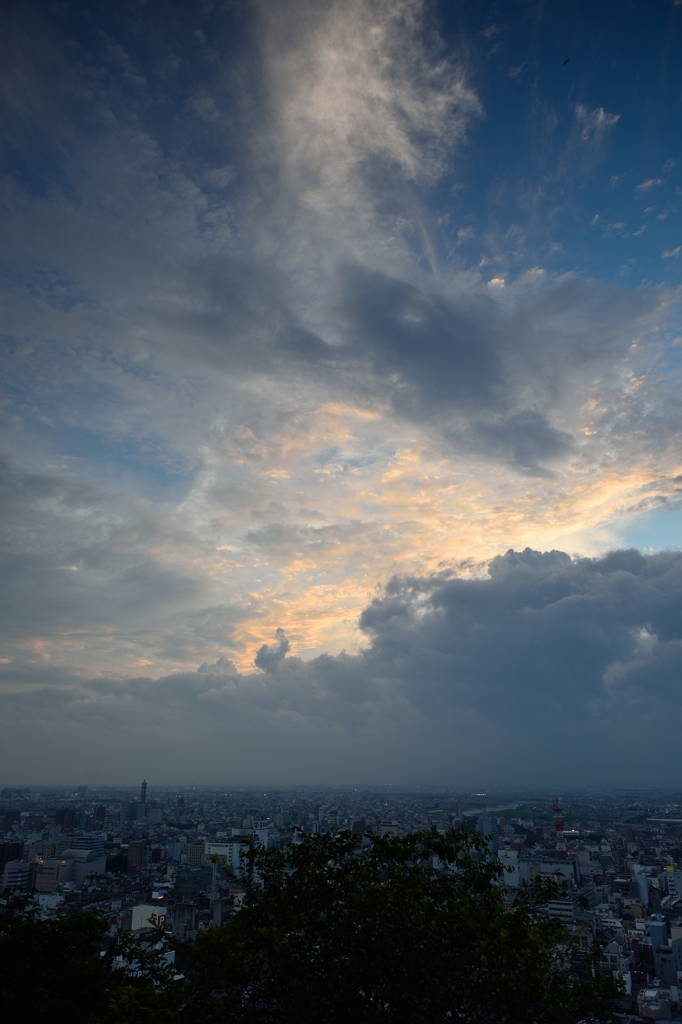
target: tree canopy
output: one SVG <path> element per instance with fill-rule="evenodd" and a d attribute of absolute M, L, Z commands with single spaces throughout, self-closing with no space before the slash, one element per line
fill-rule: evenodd
<path fill-rule="evenodd" d="M 41 920 L 36 905 L 29 896 L 11 895 L 0 901 L 0 1010 L 8 1021 L 19 1024 L 109 1024 L 150 1020 L 171 1020 L 172 995 L 178 987 L 173 981 L 174 971 L 163 958 L 162 949 L 147 948 L 129 933 L 112 939 L 107 936 L 107 924 L 100 914 L 92 912 Z"/>
<path fill-rule="evenodd" d="M 134 940 L 109 944 L 101 919 L 91 914 L 42 922 L 33 914 L 6 906 L 0 917 L 0 986 L 3 1008 L 13 1010 L 13 1020 L 69 1021 L 115 1024 L 159 1021 L 327 1024 L 354 1022 L 429 1024 L 457 1020 L 480 1024 L 564 1024 L 614 1020 L 620 988 L 611 976 L 593 974 L 596 955 L 579 949 L 564 927 L 539 915 L 537 905 L 551 893 L 546 887 L 529 891 L 511 907 L 505 902 L 500 861 L 486 855 L 483 837 L 460 828 L 440 835 L 435 829 L 406 836 L 371 836 L 361 849 L 350 832 L 304 837 L 282 851 L 252 847 L 248 852 L 245 902 L 223 926 L 202 931 L 195 942 L 182 948 L 182 979 L 174 979 L 154 951 L 144 952 Z"/>
<path fill-rule="evenodd" d="M 504 903 L 500 861 L 485 855 L 484 838 L 461 828 L 440 835 L 435 829 L 402 837 L 371 836 L 368 848 L 360 850 L 350 833 L 307 837 L 282 851 L 253 848 L 248 857 L 250 881 L 244 907 L 222 928 L 201 933 L 190 957 L 195 999 L 207 1020 L 254 1022 L 437 1022 L 458 1019 L 470 1022 L 549 1022 L 557 1024 L 610 1019 L 619 989 L 612 977 L 592 977 L 591 964 L 559 923 L 542 919 L 535 906 L 550 894 L 546 887 L 531 892 L 511 909 Z"/>

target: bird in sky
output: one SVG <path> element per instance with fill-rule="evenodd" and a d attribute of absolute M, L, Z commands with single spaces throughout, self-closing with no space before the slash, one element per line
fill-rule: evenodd
<path fill-rule="evenodd" d="M 571 58 L 566 58 L 561 66 L 564 67 L 570 62 Z"/>

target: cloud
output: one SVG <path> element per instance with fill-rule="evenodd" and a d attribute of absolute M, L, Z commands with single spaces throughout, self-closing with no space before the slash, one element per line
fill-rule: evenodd
<path fill-rule="evenodd" d="M 142 757 L 145 735 L 166 736 L 161 754 L 171 775 L 177 748 L 209 753 L 213 779 L 225 772 L 225 745 L 247 761 L 258 734 L 303 775 L 320 763 L 379 775 L 384 761 L 435 775 L 488 749 L 492 763 L 529 738 L 478 703 L 472 683 L 450 692 L 436 680 L 435 660 L 456 667 L 459 681 L 474 653 L 451 622 L 460 653 L 449 663 L 445 637 L 436 636 L 437 596 L 460 584 L 431 572 L 449 567 L 473 576 L 510 544 L 596 552 L 616 544 L 630 517 L 679 499 L 679 376 L 666 339 L 677 337 L 675 293 L 659 286 L 613 287 L 602 270 L 590 281 L 569 237 L 549 238 L 565 225 L 575 178 L 603 151 L 619 116 L 585 103 L 569 110 L 569 140 L 562 150 L 555 116 L 541 97 L 527 115 L 544 127 L 522 175 L 542 174 L 505 224 L 503 190 L 472 170 L 501 126 L 487 74 L 503 75 L 510 62 L 486 72 L 463 36 L 441 37 L 430 4 L 409 0 L 298 0 L 268 3 L 177 6 L 162 20 L 153 5 L 118 4 L 105 22 L 16 3 L 1 42 L 5 154 L 0 255 L 7 270 L 3 295 L 1 488 L 4 670 L 8 718 L 24 724 L 7 735 L 10 763 L 26 764 L 24 747 L 46 749 L 66 729 L 69 750 L 98 762 L 101 734 L 112 731 L 102 758 Z M 624 641 L 605 662 L 611 695 L 658 657 L 674 665 L 675 646 L 663 648 L 645 620 L 633 654 Z M 404 660 L 389 658 L 388 633 L 370 627 L 371 615 L 403 601 Z M 603 215 L 614 231 L 632 217 L 614 209 Z M 505 36 L 511 51 L 514 24 L 485 33 Z M 398 572 L 377 605 L 370 598 Z M 420 623 L 433 631 L 433 658 Z M 494 598 L 494 577 L 478 583 Z"/>
<path fill-rule="evenodd" d="M 488 778 L 509 784 L 530 781 L 542 762 L 554 781 L 578 783 L 609 776 L 608 763 L 621 783 L 655 784 L 674 758 L 674 741 L 682 711 L 682 625 L 678 616 L 682 592 L 682 555 L 679 551 L 646 556 L 634 549 L 615 551 L 600 558 L 572 558 L 564 552 L 523 550 L 493 558 L 485 578 L 463 579 L 446 572 L 423 577 L 395 577 L 365 609 L 359 622 L 368 644 L 358 655 L 319 656 L 308 663 L 290 655 L 286 635 L 278 629 L 276 645 L 263 645 L 255 658 L 261 674 L 240 674 L 226 658 L 193 672 L 154 679 L 100 680 L 75 687 L 63 684 L 13 697 L 9 703 L 55 725 L 66 716 L 76 726 L 106 713 L 113 733 L 126 728 L 126 719 L 157 724 L 192 747 L 199 741 L 212 771 L 221 737 L 241 751 L 240 729 L 256 727 L 261 740 L 232 778 L 297 780 L 297 770 L 320 779 L 331 778 L 344 763 L 348 781 L 368 778 L 379 762 L 391 780 L 468 777 L 485 763 Z M 298 747 L 284 769 L 278 758 Z M 159 757 L 153 738 L 146 754 Z"/>
<path fill-rule="evenodd" d="M 334 3 L 296 3 L 283 10 L 277 3 L 265 6 L 265 45 L 285 166 L 295 178 L 306 177 L 303 200 L 313 206 L 346 199 L 354 175 L 359 172 L 367 185 L 376 171 L 375 160 L 409 180 L 440 175 L 454 144 L 460 139 L 470 116 L 480 110 L 477 99 L 465 83 L 462 69 L 438 52 L 438 39 L 425 23 L 425 5 L 419 0 L 375 0 L 340 0 Z"/>
<path fill-rule="evenodd" d="M 547 465 L 569 454 L 573 446 L 569 408 L 579 390 L 597 377 L 605 384 L 630 346 L 630 332 L 636 322 L 648 317 L 661 296 L 627 293 L 575 278 L 545 283 L 537 290 L 515 289 L 510 299 L 492 297 L 487 289 L 471 287 L 455 295 L 440 291 L 430 283 L 402 281 L 357 265 L 341 267 L 335 311 L 346 343 L 334 361 L 343 367 L 343 357 L 364 361 L 374 389 L 386 395 L 399 414 L 436 429 L 461 450 L 463 446 L 531 473 L 547 473 Z M 564 407 L 568 415 L 556 423 L 557 411 Z"/>
<path fill-rule="evenodd" d="M 284 659 L 290 648 L 290 644 L 282 628 L 278 628 L 276 634 L 278 641 L 278 646 L 265 645 L 261 646 L 256 655 L 254 662 L 256 666 L 264 671 L 271 672 L 275 670 Z"/>
<path fill-rule="evenodd" d="M 575 109 L 576 118 L 579 124 L 582 140 L 599 143 L 604 136 L 620 119 L 621 115 L 609 113 L 602 107 L 591 108 L 585 104 L 576 104 Z"/>
<path fill-rule="evenodd" d="M 554 462 L 568 455 L 574 447 L 574 437 L 569 433 L 558 430 L 551 425 L 545 415 L 532 411 L 522 411 L 491 422 L 480 422 L 475 424 L 472 441 L 474 445 L 478 442 L 481 451 L 489 457 L 498 458 L 510 463 L 521 470 L 537 476 L 552 474 L 545 464 Z"/>
<path fill-rule="evenodd" d="M 660 178 L 650 178 L 636 186 L 638 191 L 648 191 L 664 183 L 664 179 Z"/>
<path fill-rule="evenodd" d="M 554 200 L 547 205 L 549 182 L 538 183 L 535 204 L 540 203 L 548 216 L 550 208 L 562 207 L 567 203 L 570 208 L 576 202 L 575 187 L 580 181 L 585 185 L 604 161 L 614 143 L 614 130 L 622 115 L 608 112 L 602 107 L 592 107 L 584 102 L 571 105 L 575 115 L 564 144 L 559 153 L 552 184 L 561 186 L 559 193 L 554 187 L 550 189 Z M 561 123 L 558 114 L 550 107 L 544 132 L 547 137 L 545 145 L 547 150 L 543 157 L 544 164 L 552 151 L 548 148 Z M 540 206 L 536 212 L 540 215 Z"/>
<path fill-rule="evenodd" d="M 514 80 L 522 78 L 524 73 L 531 65 L 528 61 L 523 61 L 520 65 L 514 66 L 510 66 L 507 72 L 508 77 Z"/>
<path fill-rule="evenodd" d="M 489 565 L 489 579 L 465 580 L 442 578 L 397 579 L 364 611 L 360 625 L 372 638 L 368 659 L 382 665 L 400 665 L 399 673 L 410 691 L 412 700 L 441 714 L 470 702 L 486 718 L 538 736 L 540 722 L 548 728 L 553 716 L 564 719 L 583 723 L 616 714 L 636 715 L 636 705 L 663 706 L 672 695 L 657 688 L 657 663 L 652 659 L 649 684 L 644 692 L 626 681 L 638 662 L 642 630 L 682 658 L 682 628 L 674 611 L 682 583 L 682 554 L 670 553 L 647 557 L 634 550 L 614 552 L 599 559 L 571 559 L 565 552 L 539 552 L 528 549 L 496 557 Z M 617 662 L 621 668 L 623 682 L 618 693 L 607 686 L 608 670 Z M 682 690 L 673 698 L 678 707 L 682 701 Z M 409 668 L 420 664 L 418 678 Z"/>
<path fill-rule="evenodd" d="M 0 594 L 0 640 L 14 672 L 26 678 L 40 665 L 73 666 L 74 657 L 80 664 L 80 671 L 105 670 L 122 655 L 127 664 L 154 664 L 165 658 L 186 660 L 188 647 L 196 658 L 197 632 L 209 639 L 215 614 L 207 607 L 217 594 L 210 580 L 195 571 L 181 556 L 191 538 L 162 524 L 147 504 L 130 502 L 122 474 L 119 478 L 119 493 L 84 485 L 77 474 L 66 470 L 28 474 L 6 457 L 0 460 L 1 528 L 5 542 L 0 553 L 0 570 L 7 585 Z M 220 617 L 221 643 L 228 644 L 240 611 L 223 607 Z M 171 558 L 159 557 L 166 545 L 175 552 Z"/>
<path fill-rule="evenodd" d="M 39 34 L 28 77 L 17 75 L 12 95 L 27 121 L 16 125 L 17 146 L 29 146 L 28 124 L 49 103 L 55 115 L 40 121 L 58 148 L 74 155 L 61 171 L 65 183 L 47 198 L 18 190 L 5 235 L 7 247 L 22 254 L 27 278 L 6 305 L 9 324 L 64 372 L 46 337 L 86 352 L 109 347 L 137 384 L 135 415 L 141 417 L 143 367 L 155 358 L 151 380 L 174 386 L 176 359 L 198 371 L 220 372 L 236 389 L 253 380 L 266 390 L 284 390 L 299 404 L 314 394 L 375 407 L 378 402 L 459 450 L 475 451 L 528 473 L 546 474 L 573 449 L 574 425 L 566 414 L 578 388 L 611 373 L 606 363 L 629 350 L 630 324 L 653 312 L 655 294 L 629 295 L 578 280 L 547 281 L 540 293 L 493 298 L 472 275 L 426 273 L 416 266 L 409 237 L 418 227 L 430 261 L 429 218 L 418 191 L 435 183 L 456 157 L 469 123 L 482 112 L 461 60 L 446 55 L 421 2 L 392 3 L 345 0 L 322 4 L 260 5 L 248 35 L 249 59 L 263 69 L 263 89 L 250 96 L 250 118 L 236 110 L 217 128 L 202 124 L 201 172 L 165 153 L 160 126 L 148 113 L 168 86 L 150 73 L 136 74 L 133 92 L 120 76 L 135 63 L 120 47 L 105 47 L 103 81 L 86 82 L 59 50 L 59 35 Z M 195 66 L 189 92 L 194 97 L 212 94 L 216 110 L 229 107 L 224 82 Z M 589 138 L 599 139 L 619 116 L 579 103 L 575 118 Z M 96 139 L 65 101 L 75 90 L 100 126 Z M 197 126 L 190 106 L 175 114 L 175 131 L 189 143 Z M 42 301 L 28 300 L 36 258 L 44 264 Z M 251 85 L 246 60 L 239 64 L 231 91 L 242 98 Z M 111 420 L 94 408 L 90 422 L 110 431 Z M 208 160 L 228 139 L 231 159 Z M 78 390 L 87 392 L 93 364 L 89 359 Z M 66 193 L 78 195 L 78 202 L 66 207 Z M 595 328 L 586 344 L 588 315 Z"/>

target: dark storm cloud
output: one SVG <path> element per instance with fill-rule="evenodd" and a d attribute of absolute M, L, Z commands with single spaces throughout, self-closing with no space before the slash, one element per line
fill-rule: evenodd
<path fill-rule="evenodd" d="M 487 580 L 432 579 L 394 580 L 383 597 L 364 610 L 360 625 L 373 639 L 366 658 L 383 673 L 401 676 L 415 705 L 444 710 L 470 704 L 490 718 L 514 723 L 514 727 L 531 732 L 541 719 L 555 715 L 579 719 L 658 701 L 660 672 L 673 656 L 682 672 L 682 552 L 645 556 L 636 551 L 615 552 L 600 559 L 571 559 L 563 552 L 540 553 L 528 550 L 493 558 Z M 630 681 L 630 674 L 646 651 L 651 654 L 646 687 Z M 619 685 L 614 686 L 608 672 L 618 665 Z M 673 703 L 682 706 L 682 682 Z"/>
<path fill-rule="evenodd" d="M 536 411 L 525 410 L 487 422 L 479 420 L 473 427 L 472 444 L 493 459 L 510 463 L 518 469 L 534 475 L 545 475 L 551 472 L 544 464 L 554 462 L 571 452 L 574 439 L 570 433 L 558 430 L 549 423 L 546 416 Z"/>
<path fill-rule="evenodd" d="M 290 649 L 290 644 L 283 630 L 279 627 L 276 632 L 276 636 L 278 641 L 278 645 L 262 645 L 258 651 L 255 658 L 254 663 L 257 667 L 267 672 L 275 671 L 283 660 Z"/>
<path fill-rule="evenodd" d="M 563 279 L 536 292 L 502 301 L 479 287 L 458 295 L 443 293 L 433 282 L 407 283 L 358 265 L 341 267 L 336 310 L 347 342 L 339 356 L 366 363 L 377 393 L 387 395 L 398 413 L 435 428 L 458 448 L 467 447 L 492 459 L 508 463 L 525 472 L 546 474 L 546 465 L 572 452 L 574 436 L 551 423 L 553 413 L 570 403 L 575 390 L 600 375 L 602 381 L 612 377 L 628 351 L 638 325 L 664 298 L 654 293 L 625 293 L 614 287 L 575 278 Z"/>
<path fill-rule="evenodd" d="M 84 722 L 105 712 L 112 727 L 132 711 L 189 735 L 206 716 L 223 723 L 229 735 L 244 721 L 256 725 L 263 744 L 300 744 L 299 755 L 311 770 L 323 770 L 324 756 L 310 745 L 311 729 L 328 738 L 335 751 L 351 743 L 365 766 L 379 753 L 383 767 L 400 776 L 402 752 L 412 768 L 435 757 L 441 772 L 461 771 L 467 759 L 480 757 L 499 778 L 523 777 L 534 757 L 554 756 L 554 770 L 563 780 L 576 770 L 571 759 L 580 751 L 582 776 L 599 769 L 604 775 L 609 757 L 631 750 L 631 767 L 641 781 L 655 780 L 647 765 L 651 750 L 674 740 L 682 712 L 682 552 L 643 555 L 636 550 L 616 551 L 602 558 L 574 559 L 561 551 L 539 552 L 528 549 L 493 558 L 487 579 L 458 579 L 449 574 L 394 578 L 362 614 L 360 623 L 369 643 L 358 655 L 322 656 L 308 662 L 287 655 L 290 643 L 280 629 L 275 644 L 262 646 L 254 659 L 261 672 L 241 674 L 226 658 L 195 671 L 154 679 L 101 679 L 82 686 L 55 680 L 64 692 L 56 703 L 50 686 L 15 698 L 38 715 L 76 714 Z"/>
<path fill-rule="evenodd" d="M 331 345 L 304 324 L 289 297 L 290 281 L 271 268 L 215 257 L 188 263 L 175 281 L 173 300 L 141 305 L 136 314 L 156 343 L 230 373 L 275 376 L 295 389 L 302 380 L 371 405 L 377 399 L 389 401 L 398 415 L 435 431 L 445 442 L 539 476 L 574 449 L 574 436 L 551 421 L 558 413 L 574 420 L 573 395 L 596 379 L 608 385 L 629 350 L 640 324 L 668 299 L 656 290 L 625 293 L 616 287 L 575 278 L 549 283 L 539 293 L 519 294 L 506 302 L 479 286 L 459 295 L 447 294 L 434 280 L 405 281 L 357 264 L 339 266 L 330 309 L 331 332 L 341 340 Z"/>
<path fill-rule="evenodd" d="M 287 278 L 270 268 L 213 256 L 187 265 L 185 276 L 177 278 L 174 299 L 158 309 L 139 307 L 139 318 L 170 347 L 229 372 L 277 375 L 292 386 L 306 377 L 340 396 L 353 396 L 370 404 L 377 398 L 388 400 L 399 415 L 436 431 L 446 442 L 537 475 L 574 450 L 574 436 L 551 421 L 558 411 L 573 419 L 573 394 L 598 378 L 603 385 L 616 377 L 619 362 L 626 356 L 639 327 L 668 297 L 656 291 L 624 292 L 616 287 L 571 277 L 505 300 L 480 286 L 452 296 L 431 280 L 405 281 L 354 263 L 339 266 L 329 312 L 334 331 L 341 341 L 331 345 L 305 326 L 290 300 Z"/>
<path fill-rule="evenodd" d="M 420 413 L 434 401 L 438 406 L 461 404 L 469 408 L 492 403 L 501 382 L 498 335 L 499 329 L 499 312 L 494 301 L 481 298 L 454 303 L 443 296 L 422 291 L 413 285 L 357 265 L 342 267 L 339 273 L 340 287 L 339 313 L 346 322 L 354 354 L 367 357 L 374 373 L 383 378 L 399 372 L 406 394 L 396 396 L 396 404 Z"/>
<path fill-rule="evenodd" d="M 279 683 L 290 693 L 315 692 L 318 699 L 368 706 L 402 700 L 428 716 L 457 715 L 468 709 L 484 720 L 532 735 L 539 722 L 557 715 L 577 722 L 623 712 L 634 715 L 664 699 L 678 709 L 682 707 L 682 678 L 675 693 L 670 690 L 671 663 L 682 673 L 682 552 L 645 556 L 635 550 L 616 552 L 599 559 L 572 559 L 561 551 L 541 553 L 528 549 L 493 558 L 487 579 L 469 580 L 441 576 L 395 579 L 363 613 L 359 624 L 371 643 L 361 655 L 317 658 L 307 663 L 284 657 L 287 642 L 282 632 L 278 645 L 261 648 L 255 664 L 269 671 L 276 667 Z M 316 714 L 316 700 L 301 712 Z M 645 680 L 642 673 L 643 658 L 649 666 Z"/>

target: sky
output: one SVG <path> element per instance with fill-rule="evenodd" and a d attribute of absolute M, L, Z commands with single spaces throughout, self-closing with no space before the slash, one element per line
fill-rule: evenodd
<path fill-rule="evenodd" d="M 682 127 L 681 0 L 254 0 L 31 2 L 6 3 L 0 45 L 0 417 L 0 779 L 6 784 L 136 783 L 143 775 L 153 784 L 679 785 L 682 712 Z"/>

